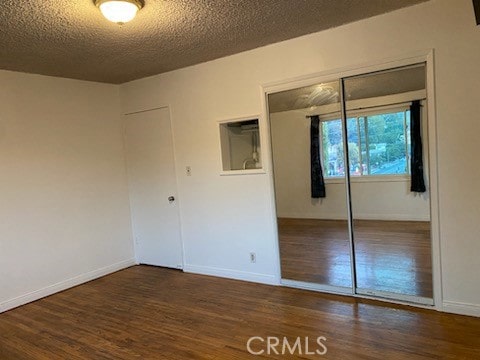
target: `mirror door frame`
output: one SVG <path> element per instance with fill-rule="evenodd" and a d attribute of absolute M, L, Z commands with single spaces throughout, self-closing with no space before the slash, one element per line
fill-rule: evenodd
<path fill-rule="evenodd" d="M 281 80 L 264 84 L 260 86 L 264 126 L 264 134 L 270 134 L 270 120 L 268 104 L 268 95 L 277 92 L 290 90 L 325 82 L 342 80 L 346 78 L 425 62 L 426 68 L 426 88 L 428 121 L 427 122 L 428 135 L 430 140 L 428 144 L 430 195 L 431 234 L 431 243 L 433 294 L 433 307 L 431 304 L 413 303 L 409 301 L 409 296 L 395 296 L 391 299 L 389 296 L 377 297 L 356 293 L 354 279 L 350 291 L 333 286 L 305 283 L 281 279 L 279 238 L 278 233 L 275 197 L 274 177 L 272 144 L 270 136 L 265 136 L 265 167 L 269 177 L 269 182 L 273 231 L 276 241 L 274 250 L 277 254 L 276 269 L 276 278 L 278 283 L 285 286 L 296 287 L 311 290 L 352 296 L 362 298 L 371 298 L 382 301 L 412 305 L 419 307 L 434 308 L 442 312 L 443 307 L 441 269 L 441 250 L 439 222 L 438 177 L 436 122 L 434 76 L 434 49 L 420 51 L 401 58 L 391 58 L 378 61 L 354 65 L 344 68 L 328 70 L 313 74 L 301 76 L 291 79 Z"/>

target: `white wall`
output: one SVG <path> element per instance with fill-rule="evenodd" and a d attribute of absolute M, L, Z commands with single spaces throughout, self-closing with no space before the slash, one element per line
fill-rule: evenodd
<path fill-rule="evenodd" d="M 478 118 L 478 85 L 480 81 L 480 28 L 476 27 L 471 0 L 433 0 L 419 5 L 326 31 L 275 44 L 214 61 L 121 85 L 123 112 L 147 109 L 167 104 L 171 106 L 176 149 L 181 213 L 187 269 L 267 281 L 274 280 L 277 269 L 276 239 L 273 223 L 272 192 L 269 168 L 266 175 L 219 177 L 220 155 L 218 120 L 259 114 L 263 111 L 259 85 L 285 79 L 390 58 L 403 58 L 418 50 L 435 49 L 435 76 L 441 247 L 444 304 L 452 311 L 469 311 L 480 315 L 480 289 L 478 283 L 480 244 L 480 189 L 478 185 L 480 167 L 474 165 L 474 156 L 477 152 L 480 129 Z M 249 251 L 257 252 L 257 264 L 249 264 Z M 192 177 L 185 176 L 186 165 L 192 166 Z"/>
<path fill-rule="evenodd" d="M 23 303 L 132 264 L 133 252 L 128 197 L 120 122 L 118 86 L 10 72 L 0 71 L 0 246 L 0 312 Z"/>
<path fill-rule="evenodd" d="M 274 113 L 270 114 L 270 120 L 275 178 L 276 202 L 277 217 L 296 218 L 347 219 L 345 180 L 336 179 L 326 179 L 326 197 L 322 199 L 311 199 L 310 192 L 310 120 L 306 118 L 307 110 L 302 109 Z M 410 179 L 405 177 L 359 178 L 351 177 L 351 188 L 354 219 L 403 220 L 430 221 L 430 205 L 428 191 L 420 195 L 410 192 Z M 423 136 L 423 149 L 428 149 L 427 137 Z M 428 169 L 426 162 L 424 167 Z"/>

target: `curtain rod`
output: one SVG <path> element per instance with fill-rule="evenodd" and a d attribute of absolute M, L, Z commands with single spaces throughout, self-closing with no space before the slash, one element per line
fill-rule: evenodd
<path fill-rule="evenodd" d="M 394 103 L 390 103 L 386 105 L 380 105 L 370 106 L 360 107 L 352 109 L 347 110 L 347 112 L 350 111 L 367 110 L 365 109 L 379 108 L 387 106 L 397 105 L 406 104 L 412 104 L 413 101 L 421 100 L 426 100 L 426 98 L 419 98 L 414 100 L 405 102 L 406 101 Z M 334 112 L 325 113 L 319 114 L 307 115 L 304 117 L 309 118 L 315 116 L 323 116 L 332 114 L 340 112 L 341 111 L 336 111 Z"/>

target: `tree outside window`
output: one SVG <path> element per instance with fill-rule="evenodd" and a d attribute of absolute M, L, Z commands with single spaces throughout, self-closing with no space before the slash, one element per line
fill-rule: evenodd
<path fill-rule="evenodd" d="M 409 174 L 409 160 L 410 144 L 409 140 L 410 122 L 410 112 L 405 110 L 395 112 L 379 113 L 365 116 L 351 117 L 347 119 L 347 127 L 350 169 L 350 176 L 370 176 L 403 175 Z M 322 156 L 325 178 L 343 177 L 345 173 L 342 132 L 342 123 L 340 119 L 322 121 Z"/>

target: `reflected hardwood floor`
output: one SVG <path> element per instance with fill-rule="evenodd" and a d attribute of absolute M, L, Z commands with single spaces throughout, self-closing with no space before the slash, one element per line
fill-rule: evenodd
<path fill-rule="evenodd" d="M 9 311 L 0 315 L 0 360 L 68 360 L 91 359 L 100 360 L 165 359 L 172 360 L 281 359 L 369 359 L 373 360 L 460 359 L 477 359 L 479 354 L 480 319 L 355 298 L 183 273 L 178 271 L 146 266 L 136 266 Z M 315 339 L 320 336 L 326 337 L 327 354 L 323 356 L 315 355 L 249 355 L 246 348 L 247 340 L 253 336 L 265 337 L 269 336 L 286 337 L 292 344 L 297 337 L 312 339 L 310 349 L 315 349 Z M 258 340 L 251 348 L 255 351 L 266 350 Z"/>
<path fill-rule="evenodd" d="M 430 222 L 361 220 L 354 220 L 355 236 L 357 287 L 364 290 L 375 290 L 433 298 L 430 228 Z M 350 247 L 348 237 L 348 226 L 346 221 L 339 220 L 298 219 L 278 218 L 282 274 L 282 278 L 336 286 L 351 287 Z"/>

